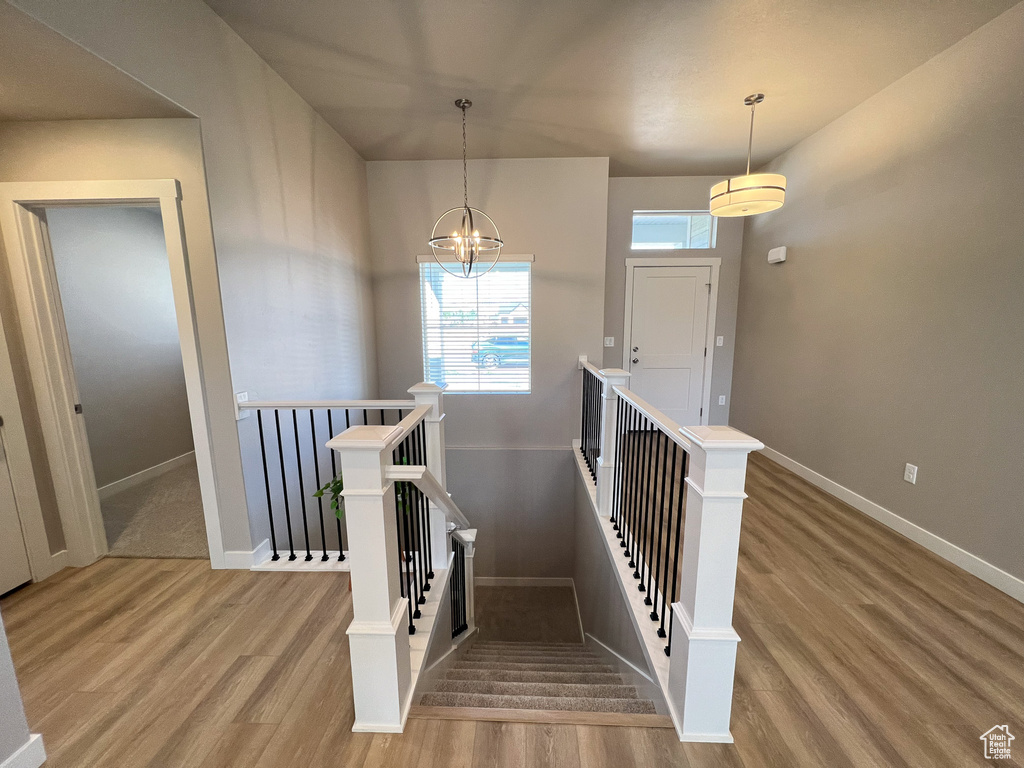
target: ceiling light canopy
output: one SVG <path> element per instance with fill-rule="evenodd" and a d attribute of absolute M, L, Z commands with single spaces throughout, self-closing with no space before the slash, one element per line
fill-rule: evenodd
<path fill-rule="evenodd" d="M 748 216 L 778 209 L 784 204 L 786 188 L 786 179 L 783 175 L 770 173 L 750 174 L 750 169 L 755 106 L 764 101 L 764 94 L 758 93 L 744 98 L 744 104 L 751 107 L 751 118 L 748 145 L 747 168 L 745 175 L 726 180 L 714 185 L 710 192 L 710 213 L 715 216 L 728 217 Z"/>
<path fill-rule="evenodd" d="M 466 139 L 466 110 L 473 105 L 469 99 L 461 98 L 454 103 L 462 112 L 464 206 L 449 209 L 442 214 L 435 223 L 429 242 L 433 255 L 440 267 L 456 277 L 477 278 L 491 270 L 498 260 L 503 242 L 493 220 L 482 210 L 468 206 L 467 144 Z"/>

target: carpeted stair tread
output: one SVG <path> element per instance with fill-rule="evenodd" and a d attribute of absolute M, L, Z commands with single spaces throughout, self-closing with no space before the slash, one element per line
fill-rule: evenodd
<path fill-rule="evenodd" d="M 535 671 L 540 672 L 551 671 L 580 672 L 611 673 L 615 671 L 611 666 L 597 663 L 571 664 L 563 662 L 539 661 L 531 662 L 485 661 L 469 661 L 459 660 L 452 667 L 459 669 Z"/>
<path fill-rule="evenodd" d="M 620 684 L 581 684 L 508 682 L 443 679 L 435 685 L 435 692 L 470 693 L 477 693 L 508 696 L 533 696 L 554 697 L 639 699 L 635 686 Z"/>
<path fill-rule="evenodd" d="M 526 696 L 441 692 L 426 693 L 420 702 L 421 706 L 471 707 L 486 708 L 550 710 L 563 710 L 639 714 L 657 714 L 652 701 L 644 699 L 594 698 Z"/>
<path fill-rule="evenodd" d="M 557 666 L 563 664 L 581 667 L 588 665 L 598 665 L 605 668 L 604 661 L 596 656 L 565 656 L 517 655 L 508 654 L 498 655 L 491 655 L 479 653 L 468 653 L 459 660 L 466 662 L 472 662 L 478 664 L 548 664 Z"/>
<path fill-rule="evenodd" d="M 467 653 L 470 655 L 484 657 L 504 656 L 508 655 L 523 656 L 573 659 L 574 658 L 582 658 L 599 659 L 595 654 L 585 651 L 551 651 L 528 649 L 481 649 L 473 648 Z"/>
<path fill-rule="evenodd" d="M 585 645 L 576 643 L 540 643 L 524 642 L 520 643 L 514 642 L 495 642 L 478 642 L 473 645 L 473 649 L 530 649 L 552 651 L 566 651 L 589 652 Z"/>
<path fill-rule="evenodd" d="M 522 671 L 503 669 L 498 670 L 460 669 L 453 668 L 446 671 L 446 679 L 455 680 L 472 680 L 502 682 L 544 683 L 587 684 L 609 684 L 616 685 L 622 683 L 621 675 L 613 673 L 575 672 L 553 671 Z"/>

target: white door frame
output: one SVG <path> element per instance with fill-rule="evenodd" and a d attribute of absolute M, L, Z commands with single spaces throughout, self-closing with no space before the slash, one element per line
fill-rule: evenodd
<path fill-rule="evenodd" d="M 174 179 L 151 180 L 39 182 L 0 183 L 0 221 L 30 373 L 65 535 L 67 564 L 84 567 L 108 552 L 96 483 L 82 418 L 75 413 L 77 398 L 69 346 L 45 221 L 39 214 L 46 205 L 159 205 L 168 257 L 211 562 L 214 568 L 224 567 L 224 553 L 212 458 L 212 443 L 185 236 L 180 201 L 180 184 Z M 36 562 L 48 546 L 40 517 L 39 524 L 24 525 L 33 562 L 33 578 L 38 581 Z M 53 565 L 38 563 L 38 573 L 47 575 Z"/>
<path fill-rule="evenodd" d="M 707 350 L 704 368 L 701 403 L 702 413 L 699 425 L 708 425 L 711 405 L 711 388 L 713 361 L 715 346 L 715 330 L 721 261 L 721 257 L 628 257 L 626 261 L 626 274 L 622 368 L 628 370 L 632 344 L 632 308 L 634 284 L 634 269 L 645 267 L 711 267 L 711 286 L 709 298 L 705 345 Z"/>

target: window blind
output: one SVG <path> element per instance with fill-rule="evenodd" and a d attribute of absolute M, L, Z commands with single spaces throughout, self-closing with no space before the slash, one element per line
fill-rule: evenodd
<path fill-rule="evenodd" d="M 447 392 L 503 393 L 528 393 L 531 385 L 531 262 L 500 262 L 489 272 L 479 278 L 467 279 L 453 276 L 435 263 L 420 263 L 420 274 L 424 377 L 427 381 L 448 386 Z"/>

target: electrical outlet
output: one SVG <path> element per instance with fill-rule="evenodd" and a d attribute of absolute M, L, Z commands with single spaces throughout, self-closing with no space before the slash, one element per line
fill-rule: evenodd
<path fill-rule="evenodd" d="M 615 343 L 615 337 L 604 337 L 604 347 L 609 348 L 614 347 Z"/>
<path fill-rule="evenodd" d="M 724 336 L 717 336 L 716 341 L 716 346 L 720 347 L 724 346 Z"/>
<path fill-rule="evenodd" d="M 905 467 L 904 480 L 909 483 L 916 484 L 918 468 L 917 466 L 907 463 Z"/>
<path fill-rule="evenodd" d="M 247 392 L 240 392 L 235 394 L 236 404 L 236 421 L 250 417 L 251 411 L 247 409 L 242 409 L 237 406 L 248 401 L 249 397 Z"/>
<path fill-rule="evenodd" d="M 718 405 L 723 406 L 726 404 L 726 396 L 721 394 L 718 398 Z"/>

